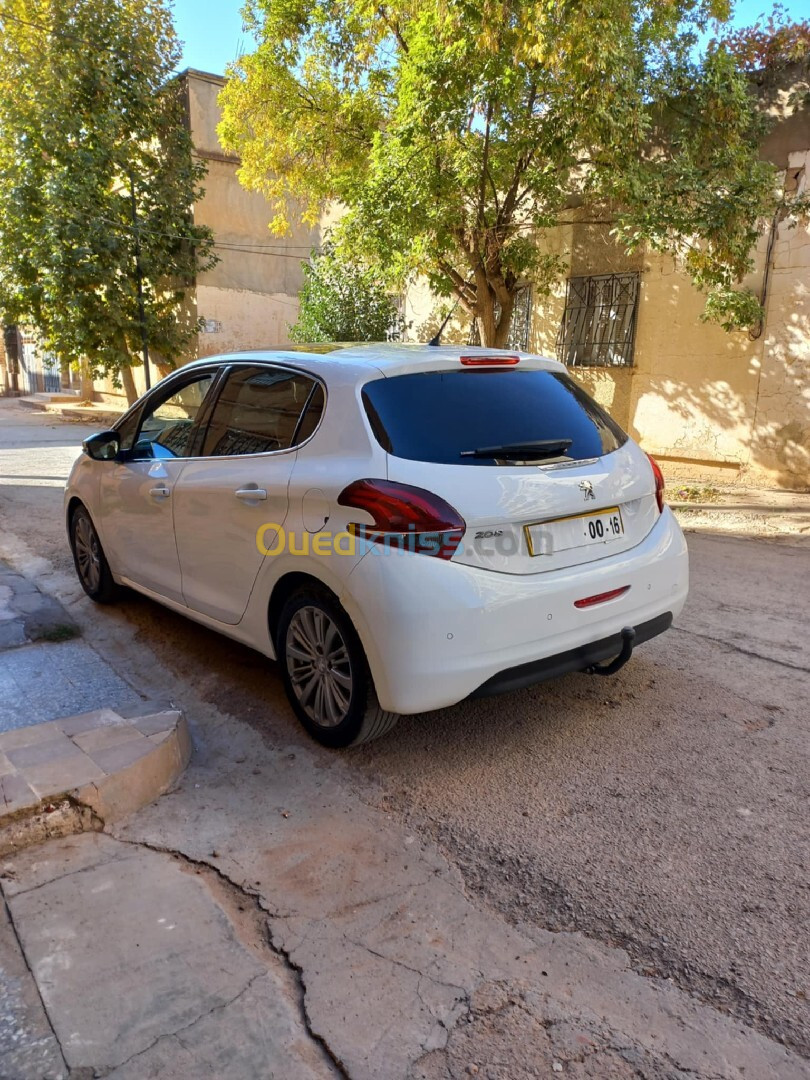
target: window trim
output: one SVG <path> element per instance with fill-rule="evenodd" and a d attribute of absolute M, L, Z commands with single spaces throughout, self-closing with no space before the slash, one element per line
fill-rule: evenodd
<path fill-rule="evenodd" d="M 202 448 L 206 439 L 211 418 L 229 377 L 234 372 L 245 368 L 282 370 L 307 377 L 322 387 L 324 396 L 324 405 L 317 424 L 308 437 L 300 443 L 293 442 L 289 447 L 281 449 L 256 453 L 221 455 L 197 455 L 195 461 L 217 461 L 276 456 L 296 452 L 311 441 L 321 427 L 328 403 L 328 393 L 325 381 L 320 377 L 305 369 L 282 363 L 255 361 L 245 359 L 223 365 L 221 369 L 222 375 L 212 388 L 215 392 L 210 408 L 206 410 L 205 423 L 200 426 L 194 444 Z M 306 410 L 309 406 L 315 389 L 314 385 L 305 402 L 293 435 L 293 440 L 300 429 Z"/>

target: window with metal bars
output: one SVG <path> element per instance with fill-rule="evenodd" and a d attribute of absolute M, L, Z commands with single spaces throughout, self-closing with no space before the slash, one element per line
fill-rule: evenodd
<path fill-rule="evenodd" d="M 566 305 L 557 340 L 557 357 L 568 366 L 632 366 L 633 362 L 639 277 L 637 272 L 569 278 L 567 284 Z"/>
<path fill-rule="evenodd" d="M 532 308 L 532 292 L 530 284 L 518 287 L 515 294 L 515 301 L 511 320 L 509 336 L 505 347 L 522 351 L 528 351 Z M 469 335 L 468 344 L 472 346 L 481 344 L 477 321 L 473 320 Z M 500 311 L 500 305 L 496 304 L 496 318 Z"/>

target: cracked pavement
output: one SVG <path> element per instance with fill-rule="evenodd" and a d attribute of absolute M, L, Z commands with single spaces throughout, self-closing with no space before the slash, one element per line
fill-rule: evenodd
<path fill-rule="evenodd" d="M 810 1077 L 806 983 L 807 868 L 806 755 L 807 647 L 799 626 L 808 579 L 808 546 L 692 535 L 695 589 L 679 631 L 644 647 L 616 681 L 570 678 L 516 694 L 403 721 L 391 737 L 356 754 L 333 755 L 310 744 L 294 723 L 271 665 L 257 656 L 139 598 L 100 613 L 78 594 L 57 517 L 58 492 L 46 487 L 0 486 L 0 553 L 67 605 L 87 641 L 144 697 L 171 697 L 185 708 L 195 739 L 195 759 L 177 789 L 106 836 L 56 841 L 27 853 L 58 859 L 61 844 L 88 842 L 107 845 L 111 882 L 131 859 L 189 890 L 228 939 L 220 989 L 192 947 L 174 964 L 155 961 L 144 978 L 156 989 L 196 967 L 205 971 L 187 1005 L 150 1027 L 145 1014 L 161 1002 L 154 994 L 133 1017 L 121 985 L 90 995 L 120 1022 L 129 1042 L 105 1057 L 107 1074 L 126 1077 L 285 1076 L 333 1075 L 438 1080 L 473 1075 L 503 1080 L 526 1077 Z M 3 881 L 17 931 L 26 942 L 24 908 L 53 889 L 74 888 L 98 916 L 87 920 L 84 954 L 106 962 L 96 940 L 118 908 L 108 888 L 92 893 L 82 872 L 10 895 Z M 71 454 L 39 445 L 37 425 L 22 419 L 17 438 L 32 448 L 26 472 L 56 476 Z M 293 1053 L 307 1064 L 257 1067 L 251 1051 Z M 144 919 L 151 909 L 135 881 L 120 901 Z M 11 880 L 19 887 L 30 871 L 21 863 Z M 288 1026 L 275 1038 L 278 1002 Z"/>

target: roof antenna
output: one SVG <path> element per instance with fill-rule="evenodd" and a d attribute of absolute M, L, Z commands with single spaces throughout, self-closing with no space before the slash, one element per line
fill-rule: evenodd
<path fill-rule="evenodd" d="M 434 336 L 430 340 L 427 345 L 430 347 L 438 347 L 441 343 L 441 336 L 447 324 L 452 317 L 461 299 L 457 299 L 455 303 L 448 313 Z"/>

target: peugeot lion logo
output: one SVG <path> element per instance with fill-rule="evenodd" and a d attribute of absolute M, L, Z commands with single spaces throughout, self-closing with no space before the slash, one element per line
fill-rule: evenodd
<path fill-rule="evenodd" d="M 585 501 L 590 499 L 595 500 L 595 493 L 591 481 L 587 480 L 580 481 L 579 487 L 583 494 Z"/>

